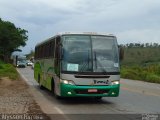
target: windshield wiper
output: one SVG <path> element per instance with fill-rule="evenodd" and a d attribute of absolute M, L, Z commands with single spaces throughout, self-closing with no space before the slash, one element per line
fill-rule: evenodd
<path fill-rule="evenodd" d="M 95 58 L 94 56 L 95 66 L 97 70 L 97 55 L 95 50 L 94 53 Z"/>

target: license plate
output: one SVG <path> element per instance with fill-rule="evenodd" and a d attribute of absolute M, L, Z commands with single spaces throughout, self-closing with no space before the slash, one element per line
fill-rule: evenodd
<path fill-rule="evenodd" d="M 88 89 L 88 92 L 97 92 L 97 89 Z"/>

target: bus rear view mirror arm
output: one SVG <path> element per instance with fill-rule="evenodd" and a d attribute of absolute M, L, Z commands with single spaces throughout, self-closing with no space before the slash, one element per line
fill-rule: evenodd
<path fill-rule="evenodd" d="M 120 46 L 119 47 L 119 57 L 120 61 L 124 59 L 124 48 Z"/>

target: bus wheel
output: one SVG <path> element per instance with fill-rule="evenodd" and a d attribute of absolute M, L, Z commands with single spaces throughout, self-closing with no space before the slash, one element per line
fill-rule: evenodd
<path fill-rule="evenodd" d="M 100 96 L 94 98 L 97 100 L 101 100 L 103 98 Z"/>

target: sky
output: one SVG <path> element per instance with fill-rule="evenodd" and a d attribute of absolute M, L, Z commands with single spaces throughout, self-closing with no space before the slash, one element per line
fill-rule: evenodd
<path fill-rule="evenodd" d="M 26 47 L 21 48 L 25 54 L 33 50 L 36 44 L 50 37 L 51 37 L 60 32 L 69 32 L 67 31 L 76 32 L 90 32 L 107 33 L 111 33 L 117 36 L 118 44 L 135 43 L 160 43 L 160 0 L 13 0 L 15 1 L 9 0 L 0 0 L 0 18 L 5 21 L 9 21 L 13 23 L 18 27 L 28 30 L 28 39 Z"/>

